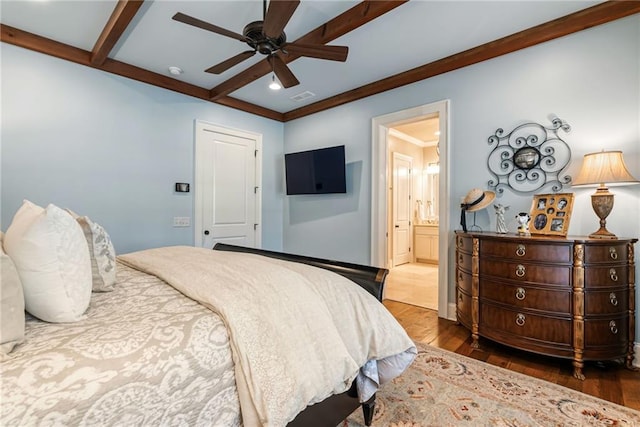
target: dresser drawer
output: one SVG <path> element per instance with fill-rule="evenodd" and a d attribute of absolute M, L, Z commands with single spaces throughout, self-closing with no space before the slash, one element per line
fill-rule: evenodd
<path fill-rule="evenodd" d="M 571 283 L 571 267 L 559 265 L 547 265 L 529 264 L 525 262 L 520 263 L 512 262 L 502 262 L 498 261 L 481 259 L 480 264 L 479 272 L 482 277 L 490 276 L 522 282 L 544 284 L 550 286 L 559 286 L 569 288 Z"/>
<path fill-rule="evenodd" d="M 464 269 L 465 271 L 472 272 L 472 255 L 470 254 L 465 253 L 458 250 L 457 252 L 456 250 L 456 265 L 460 268 Z"/>
<path fill-rule="evenodd" d="M 478 292 L 482 303 L 488 300 L 503 304 L 507 304 L 515 309 L 525 308 L 553 314 L 565 314 L 571 311 L 571 290 L 559 290 L 502 284 L 488 281 L 483 281 Z"/>
<path fill-rule="evenodd" d="M 593 290 L 585 292 L 584 298 L 585 300 L 585 316 L 596 315 L 606 315 L 626 313 L 629 308 L 629 293 L 628 289 L 612 289 L 614 290 L 593 291 Z"/>
<path fill-rule="evenodd" d="M 467 237 L 458 235 L 456 238 L 456 246 L 459 250 L 464 251 L 470 253 L 472 253 L 473 247 L 473 240 L 471 237 Z"/>
<path fill-rule="evenodd" d="M 611 319 L 602 319 L 596 320 L 590 319 L 586 319 L 584 323 L 584 329 L 585 347 L 610 346 L 616 346 L 628 343 L 628 315 L 615 317 Z"/>
<path fill-rule="evenodd" d="M 550 344 L 565 344 L 571 342 L 572 323 L 570 318 L 547 317 L 536 315 L 523 311 L 512 310 L 487 304 L 481 304 L 479 325 L 482 327 L 504 332 L 515 335 L 533 339 Z"/>
<path fill-rule="evenodd" d="M 529 261 L 552 262 L 558 264 L 562 263 L 571 264 L 572 260 L 572 246 L 568 244 L 538 243 L 520 242 L 522 243 L 499 240 L 501 241 L 491 240 L 481 240 L 481 253 L 486 257 L 494 257 L 509 260 Z"/>
<path fill-rule="evenodd" d="M 627 249 L 627 245 L 623 243 L 613 243 L 605 245 L 586 245 L 584 254 L 585 264 L 602 263 L 613 263 L 617 262 L 626 263 L 628 255 Z"/>
<path fill-rule="evenodd" d="M 472 297 L 458 289 L 457 292 L 457 302 L 456 306 L 457 310 L 457 317 L 458 321 L 470 329 L 472 322 Z"/>
<path fill-rule="evenodd" d="M 458 287 L 464 290 L 467 294 L 472 294 L 472 274 L 459 270 L 457 270 L 456 282 Z"/>
<path fill-rule="evenodd" d="M 601 267 L 585 267 L 584 271 L 585 279 L 585 288 L 612 287 L 628 286 L 628 266 L 603 266 Z"/>

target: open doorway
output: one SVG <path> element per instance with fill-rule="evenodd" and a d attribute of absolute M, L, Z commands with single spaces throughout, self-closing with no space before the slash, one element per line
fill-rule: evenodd
<path fill-rule="evenodd" d="M 387 140 L 392 172 L 389 201 L 390 225 L 392 232 L 389 237 L 387 250 L 391 261 L 389 265 L 390 272 L 386 284 L 386 298 L 438 311 L 438 219 L 439 150 L 440 120 L 438 112 L 429 117 L 390 127 Z M 409 212 L 405 216 L 403 213 L 407 207 Z"/>
<path fill-rule="evenodd" d="M 447 163 L 448 143 L 448 115 L 449 104 L 447 100 L 373 118 L 372 163 L 372 263 L 391 269 L 393 274 L 393 231 L 395 227 L 393 215 L 393 168 L 392 164 L 393 154 L 396 145 L 394 141 L 399 134 L 410 135 L 404 140 L 415 138 L 414 143 L 407 145 L 416 154 L 410 155 L 413 159 L 412 198 L 412 227 L 411 236 L 412 258 L 407 269 L 414 267 L 427 267 L 424 275 L 408 272 L 407 277 L 416 279 L 417 283 L 438 283 L 433 289 L 437 295 L 437 310 L 440 317 L 450 318 L 451 313 L 456 314 L 449 306 L 448 273 L 448 231 L 449 227 L 448 210 L 448 190 L 449 184 Z M 417 137 L 411 134 L 424 127 L 423 132 L 436 133 L 423 126 L 431 120 L 432 125 L 437 123 L 439 135 Z M 403 268 L 402 264 L 395 268 Z"/>

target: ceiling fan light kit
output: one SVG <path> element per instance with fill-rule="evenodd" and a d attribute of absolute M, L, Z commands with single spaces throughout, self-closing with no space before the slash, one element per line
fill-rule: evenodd
<path fill-rule="evenodd" d="M 300 0 L 286 0 L 270 1 L 267 9 L 267 0 L 263 1 L 263 20 L 250 22 L 244 27 L 242 35 L 179 12 L 171 19 L 244 42 L 252 49 L 237 54 L 205 70 L 206 73 L 221 74 L 238 64 L 252 57 L 257 53 L 265 55 L 275 75 L 283 87 L 288 88 L 299 84 L 298 80 L 280 56 L 290 53 L 295 55 L 342 62 L 346 61 L 348 53 L 348 46 L 329 46 L 321 44 L 309 44 L 287 43 L 284 28 L 299 5 Z"/>
<path fill-rule="evenodd" d="M 268 87 L 272 90 L 275 91 L 282 89 L 282 88 L 281 84 L 277 81 L 275 75 L 272 75 L 272 80 Z"/>

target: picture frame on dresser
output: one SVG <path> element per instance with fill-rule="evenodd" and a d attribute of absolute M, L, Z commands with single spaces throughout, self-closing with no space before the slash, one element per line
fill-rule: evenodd
<path fill-rule="evenodd" d="M 532 225 L 529 232 L 533 235 L 549 235 L 566 237 L 569 228 L 573 205 L 574 197 L 574 193 L 554 193 L 550 194 L 538 194 L 533 196 L 530 214 L 532 221 Z"/>

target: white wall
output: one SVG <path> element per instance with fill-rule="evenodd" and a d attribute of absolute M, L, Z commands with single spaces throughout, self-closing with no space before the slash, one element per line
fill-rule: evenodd
<path fill-rule="evenodd" d="M 173 216 L 190 216 L 193 224 L 194 142 L 194 121 L 198 119 L 225 126 L 263 134 L 263 237 L 263 248 L 282 250 L 282 191 L 283 124 L 278 122 L 200 100 L 6 44 L 1 42 L 2 67 L 1 192 L 1 228 L 5 231 L 24 197 L 42 205 L 54 203 L 90 217 L 104 226 L 111 236 L 117 252 L 122 253 L 156 246 L 193 243 L 193 228 L 172 228 Z M 192 183 L 191 193 L 174 193 L 174 182 Z"/>
<path fill-rule="evenodd" d="M 305 198 L 286 197 L 284 215 L 284 248 L 288 251 L 359 262 L 369 262 L 371 209 L 371 121 L 374 117 L 446 99 L 451 100 L 450 168 L 451 178 L 450 206 L 457 207 L 467 191 L 475 187 L 486 188 L 490 175 L 485 162 L 490 150 L 487 140 L 499 127 L 507 130 L 529 121 L 550 125 L 549 115 L 554 114 L 568 122 L 573 129 L 569 134 L 561 134 L 572 150 L 572 160 L 566 172 L 576 176 L 584 153 L 605 149 L 623 149 L 628 167 L 635 178 L 640 178 L 640 16 L 636 15 L 462 69 L 287 123 L 285 129 L 285 153 L 337 143 L 347 144 L 347 163 L 358 165 L 348 185 L 348 194 L 340 197 L 312 196 Z M 615 207 L 607 222 L 609 230 L 620 236 L 640 236 L 640 185 L 614 188 L 616 195 Z M 577 235 L 589 234 L 597 229 L 598 221 L 590 205 L 590 195 L 595 190 L 566 187 L 566 191 L 575 192 L 576 198 L 569 233 Z M 495 201 L 510 206 L 510 214 L 529 210 L 533 194 L 518 195 L 508 190 Z M 450 265 L 453 270 L 453 229 L 459 229 L 459 209 L 451 209 L 450 214 L 449 253 Z M 485 230 L 495 230 L 495 214 L 489 209 L 478 212 L 477 223 Z M 508 228 L 515 232 L 515 218 L 509 215 Z M 451 280 L 449 300 L 453 298 L 454 284 Z M 638 265 L 640 247 L 636 247 L 636 261 Z M 640 338 L 640 327 L 636 327 L 636 336 Z M 640 326 L 640 315 L 635 322 Z M 332 208 L 324 207 L 333 202 Z"/>

